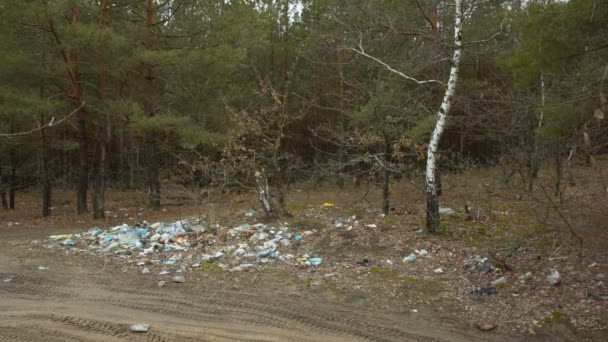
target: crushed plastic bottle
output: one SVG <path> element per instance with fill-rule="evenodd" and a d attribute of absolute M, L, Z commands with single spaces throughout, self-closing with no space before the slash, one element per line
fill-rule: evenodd
<path fill-rule="evenodd" d="M 417 258 L 415 254 L 411 254 L 407 256 L 403 259 L 404 264 L 405 263 L 409 263 L 414 262 Z"/>
<path fill-rule="evenodd" d="M 277 256 L 275 252 L 271 249 L 269 249 L 267 250 L 256 254 L 256 257 L 261 258 L 268 258 L 275 259 Z"/>
<path fill-rule="evenodd" d="M 150 324 L 135 324 L 130 327 L 130 330 L 134 332 L 146 332 L 149 330 L 150 326 Z"/>
<path fill-rule="evenodd" d="M 308 259 L 311 265 L 316 266 L 318 266 L 322 264 L 323 262 L 323 258 L 317 257 L 313 258 Z"/>

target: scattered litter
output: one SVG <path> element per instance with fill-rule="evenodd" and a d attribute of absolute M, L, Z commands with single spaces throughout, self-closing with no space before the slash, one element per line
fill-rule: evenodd
<path fill-rule="evenodd" d="M 151 272 L 150 271 L 149 268 L 145 267 L 144 269 L 143 267 L 142 273 L 146 274 Z"/>
<path fill-rule="evenodd" d="M 261 252 L 256 255 L 257 258 L 265 258 L 276 259 L 277 255 L 271 250 L 273 249 L 268 249 L 267 251 Z"/>
<path fill-rule="evenodd" d="M 550 273 L 546 278 L 546 282 L 550 285 L 554 286 L 559 284 L 561 282 L 560 278 L 560 274 L 556 269 L 552 269 L 551 268 Z"/>
<path fill-rule="evenodd" d="M 135 324 L 130 327 L 131 331 L 136 332 L 146 332 L 149 330 L 150 326 L 149 324 Z"/>
<path fill-rule="evenodd" d="M 357 262 L 356 264 L 360 266 L 364 266 L 365 267 L 369 266 L 369 260 L 366 258 L 362 260 Z"/>
<path fill-rule="evenodd" d="M 11 278 L 7 278 L 3 279 L 4 284 L 5 283 L 8 283 L 12 281 L 13 280 L 12 276 Z"/>
<path fill-rule="evenodd" d="M 418 313 L 418 310 L 416 309 L 412 309 L 411 312 L 414 313 Z"/>
<path fill-rule="evenodd" d="M 480 287 L 482 288 L 477 288 L 468 293 L 469 298 L 473 299 L 474 300 L 479 300 L 484 295 L 494 295 L 498 294 L 496 288 L 492 287 Z"/>
<path fill-rule="evenodd" d="M 482 322 L 477 324 L 478 329 L 479 329 L 482 331 L 489 331 L 495 329 L 497 326 L 494 324 L 486 322 Z"/>
<path fill-rule="evenodd" d="M 182 275 L 175 275 L 174 277 L 173 275 L 172 281 L 176 283 L 184 283 L 185 281 L 185 277 Z"/>
<path fill-rule="evenodd" d="M 450 208 L 439 208 L 439 214 L 448 215 L 453 215 L 457 213 L 456 211 Z"/>
<path fill-rule="evenodd" d="M 375 224 L 367 224 L 366 227 L 371 228 L 377 228 L 377 225 Z"/>
<path fill-rule="evenodd" d="M 329 202 L 325 202 L 323 205 L 323 207 L 333 207 L 336 205 L 333 203 Z"/>
<path fill-rule="evenodd" d="M 158 287 L 163 287 L 166 283 L 166 282 L 161 280 L 161 281 L 158 282 Z"/>
<path fill-rule="evenodd" d="M 255 265 L 251 264 L 242 264 L 238 266 L 230 269 L 229 272 L 239 272 L 250 269 L 255 267 Z"/>
<path fill-rule="evenodd" d="M 317 258 L 311 258 L 307 261 L 309 261 L 311 265 L 316 266 L 318 266 L 322 264 L 323 262 L 323 258 L 315 257 Z"/>
<path fill-rule="evenodd" d="M 471 274 L 487 274 L 492 273 L 493 267 L 487 258 L 483 258 L 477 255 L 465 261 L 464 269 L 469 270 Z"/>
<path fill-rule="evenodd" d="M 403 262 L 405 263 L 409 263 L 414 262 L 417 258 L 415 254 L 411 254 L 409 255 L 405 257 L 404 256 Z"/>
<path fill-rule="evenodd" d="M 50 239 L 55 240 L 67 240 L 72 238 L 72 234 L 64 234 L 60 235 L 53 235 L 49 236 Z"/>
<path fill-rule="evenodd" d="M 434 271 L 434 273 L 441 274 L 443 273 L 443 269 L 441 268 L 436 268 Z"/>
<path fill-rule="evenodd" d="M 40 266 L 39 265 L 38 270 L 48 270 L 49 268 L 44 266 Z"/>
<path fill-rule="evenodd" d="M 491 284 L 494 286 L 502 286 L 506 285 L 507 281 L 505 277 L 501 277 L 493 281 L 492 282 Z"/>
<path fill-rule="evenodd" d="M 524 274 L 519 277 L 519 278 L 521 282 L 525 282 L 527 280 L 531 279 L 533 275 L 532 272 L 528 272 Z"/>
<path fill-rule="evenodd" d="M 300 241 L 302 240 L 302 236 L 300 235 L 296 235 L 294 238 L 295 241 Z"/>
<path fill-rule="evenodd" d="M 419 251 L 417 250 L 414 251 L 421 256 L 424 256 L 429 254 L 429 252 L 427 250 L 423 249 Z"/>

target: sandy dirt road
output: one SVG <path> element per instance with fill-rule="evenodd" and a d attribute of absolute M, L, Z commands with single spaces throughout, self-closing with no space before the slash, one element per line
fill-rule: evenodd
<path fill-rule="evenodd" d="M 464 323 L 437 318 L 431 310 L 414 314 L 407 310 L 384 310 L 365 300 L 336 299 L 327 291 L 307 292 L 288 280 L 277 280 L 280 275 L 243 273 L 211 277 L 204 274 L 188 277 L 188 282 L 181 284 L 168 282 L 163 287 L 158 287 L 158 275 L 125 272 L 120 266 L 98 257 L 66 256 L 56 249 L 30 244 L 33 239 L 42 239 L 54 232 L 50 229 L 20 229 L 0 232 L 0 341 L 503 341 L 522 340 L 518 338 L 482 332 Z M 152 328 L 146 333 L 131 333 L 129 327 L 136 323 L 150 323 Z M 39 266 L 49 267 L 42 271 Z"/>

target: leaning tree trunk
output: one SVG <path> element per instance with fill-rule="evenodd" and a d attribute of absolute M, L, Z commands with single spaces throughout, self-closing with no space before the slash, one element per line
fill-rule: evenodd
<path fill-rule="evenodd" d="M 272 218 L 279 218 L 278 211 L 276 206 L 270 197 L 268 181 L 266 175 L 264 171 L 261 167 L 257 167 L 255 171 L 255 175 L 260 203 L 266 215 Z"/>
<path fill-rule="evenodd" d="M 446 117 L 449 111 L 456 90 L 462 46 L 462 0 L 455 0 L 454 44 L 454 50 L 452 63 L 448 82 L 438 114 L 436 125 L 431 137 L 427 153 L 426 179 L 427 185 L 426 189 L 427 193 L 427 218 L 426 223 L 428 231 L 433 233 L 438 231 L 440 224 L 438 195 L 435 175 L 437 163 L 437 153 L 439 142 L 445 127 Z"/>

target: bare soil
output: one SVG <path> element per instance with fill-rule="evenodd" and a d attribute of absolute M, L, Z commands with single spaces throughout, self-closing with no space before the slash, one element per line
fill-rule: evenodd
<path fill-rule="evenodd" d="M 608 272 L 608 257 L 605 247 L 605 212 L 601 209 L 602 189 L 593 182 L 569 190 L 572 200 L 566 209 L 586 241 L 582 270 L 577 259 L 577 246 L 556 214 L 542 214 L 540 198 L 521 199 L 520 190 L 497 185 L 497 171 L 446 177 L 442 206 L 454 207 L 460 214 L 444 219 L 445 233 L 436 237 L 422 233 L 424 197 L 406 181 L 394 185 L 392 216 L 379 217 L 377 191 L 364 198 L 362 189 L 317 189 L 303 185 L 290 193 L 291 226 L 303 231 L 312 229 L 316 232 L 304 246 L 294 247 L 293 254 L 313 253 L 324 256 L 325 264 L 315 269 L 302 269 L 293 265 L 268 265 L 251 272 L 227 273 L 213 267 L 191 270 L 185 283 L 172 283 L 170 276 L 159 276 L 157 272 L 142 274 L 134 265 L 61 247 L 44 240 L 51 234 L 81 232 L 94 225 L 111 226 L 123 222 L 152 221 L 197 216 L 228 227 L 261 217 L 245 218 L 240 210 L 257 207 L 253 194 L 213 196 L 207 205 L 166 206 L 164 211 L 153 213 L 144 209 L 144 194 L 111 192 L 107 220 L 93 223 L 88 216 L 76 216 L 72 211 L 71 193 L 55 193 L 56 207 L 52 219 L 36 216 L 36 193 L 21 194 L 16 212 L 0 212 L 0 341 L 400 341 L 607 341 L 608 312 L 604 289 L 595 286 L 594 275 Z M 501 254 L 517 244 L 521 247 L 508 261 L 512 271 L 497 268 L 490 274 L 474 274 L 464 268 L 466 259 L 474 255 L 488 256 L 488 250 Z M 503 275 L 509 280 L 495 295 L 472 301 L 467 293 Z M 553 288 L 543 282 L 548 268 L 558 268 L 562 274 L 562 285 Z M 423 247 L 431 253 L 411 264 L 402 264 L 401 258 Z M 353 230 L 332 228 L 336 218 L 353 218 Z M 129 326 L 139 323 L 151 323 L 150 332 L 132 333 Z M 475 326 L 484 321 L 498 326 L 491 332 L 482 332 Z M 479 209 L 471 220 L 464 217 L 463 204 Z M 534 279 L 520 283 L 519 274 L 533 270 Z M 324 202 L 334 203 L 335 207 L 322 207 Z M 586 209 L 584 216 L 576 208 Z M 443 273 L 433 272 L 440 266 Z"/>

